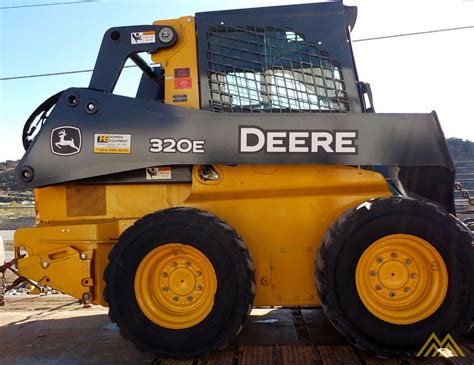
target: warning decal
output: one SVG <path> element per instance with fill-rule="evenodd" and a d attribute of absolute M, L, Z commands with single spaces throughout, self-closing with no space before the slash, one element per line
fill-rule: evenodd
<path fill-rule="evenodd" d="M 152 167 L 146 168 L 146 179 L 149 180 L 169 180 L 172 178 L 171 167 L 167 166 L 168 167 Z"/>
<path fill-rule="evenodd" d="M 125 154 L 131 154 L 131 134 L 94 134 L 94 148 L 93 152 L 96 153 Z"/>
<path fill-rule="evenodd" d="M 155 31 L 146 31 L 144 32 L 135 32 L 131 33 L 131 44 L 138 44 L 155 43 L 156 39 L 155 38 Z"/>
<path fill-rule="evenodd" d="M 177 78 L 189 78 L 190 76 L 190 68 L 175 68 L 174 71 L 174 77 Z"/>
<path fill-rule="evenodd" d="M 192 79 L 190 78 L 180 78 L 174 80 L 174 85 L 175 89 L 191 89 L 192 87 Z"/>

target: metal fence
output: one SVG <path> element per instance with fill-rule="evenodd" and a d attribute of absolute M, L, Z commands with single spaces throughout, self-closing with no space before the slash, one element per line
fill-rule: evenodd
<path fill-rule="evenodd" d="M 463 214 L 474 215 L 474 160 L 465 160 L 463 161 L 454 161 L 456 172 L 455 198 L 456 210 L 458 213 Z"/>
<path fill-rule="evenodd" d="M 0 231 L 11 231 L 15 230 L 19 228 L 27 227 L 31 226 L 35 224 L 35 207 L 30 205 L 24 206 L 14 206 L 6 205 L 4 206 L 0 206 Z"/>
<path fill-rule="evenodd" d="M 35 215 L 35 206 L 33 205 L 17 205 L 13 206 L 9 205 L 0 205 L 0 218 L 7 218 L 28 216 L 29 217 L 34 217 Z"/>

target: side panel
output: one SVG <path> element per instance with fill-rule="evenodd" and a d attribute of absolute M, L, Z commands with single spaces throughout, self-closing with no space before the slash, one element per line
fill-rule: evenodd
<path fill-rule="evenodd" d="M 151 212 L 174 206 L 190 206 L 212 212 L 235 228 L 249 248 L 256 268 L 257 278 L 257 290 L 255 305 L 315 305 L 319 303 L 313 278 L 314 262 L 319 243 L 328 227 L 346 210 L 370 198 L 390 195 L 384 178 L 377 173 L 344 166 L 288 166 L 266 165 L 216 166 L 220 176 L 219 181 L 202 181 L 198 175 L 199 166 L 194 167 L 192 184 L 122 185 L 94 186 L 98 189 L 105 189 L 105 202 L 96 202 L 106 206 L 105 214 L 98 216 L 87 216 L 87 209 L 83 210 L 84 216 L 71 216 L 67 208 L 71 195 L 71 189 L 68 185 L 38 189 L 37 197 L 40 201 L 39 227 L 18 230 L 15 237 L 15 245 L 24 247 L 30 253 L 28 258 L 20 260 L 18 264 L 20 273 L 44 282 L 48 277 L 50 286 L 60 285 L 62 290 L 77 297 L 79 293 L 88 293 L 90 288 L 94 302 L 105 304 L 102 297 L 103 283 L 102 274 L 107 262 L 108 252 L 123 231 L 137 219 Z M 61 278 L 61 273 L 64 268 L 51 252 L 65 251 L 71 248 L 75 250 L 70 261 L 70 272 L 78 274 L 69 280 L 66 288 Z M 78 265 L 78 253 L 92 251 L 87 257 L 92 257 L 93 287 L 86 286 Z M 80 194 L 84 186 L 76 185 L 73 193 Z M 43 261 L 48 261 L 47 267 L 40 266 Z"/>

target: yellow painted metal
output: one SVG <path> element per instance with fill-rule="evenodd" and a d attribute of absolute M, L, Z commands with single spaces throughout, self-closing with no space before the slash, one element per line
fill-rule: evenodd
<path fill-rule="evenodd" d="M 283 247 L 272 250 L 270 259 L 271 281 L 272 296 L 284 305 L 286 302 L 303 301 L 313 301 L 315 297 L 314 263 L 316 258 L 316 250 L 308 244 L 308 247 Z M 288 277 L 289 273 L 291 276 L 291 285 L 287 285 Z"/>
<path fill-rule="evenodd" d="M 394 234 L 383 237 L 371 244 L 364 252 L 358 262 L 355 275 L 358 294 L 367 309 L 374 315 L 384 321 L 399 325 L 406 325 L 418 322 L 430 316 L 440 307 L 445 297 L 448 287 L 448 273 L 443 259 L 435 247 L 425 240 L 417 236 L 405 234 Z"/>
<path fill-rule="evenodd" d="M 199 88 L 199 83 L 196 40 L 195 23 L 194 17 L 190 16 L 186 16 L 178 19 L 162 20 L 153 23 L 157 25 L 165 25 L 173 27 L 178 34 L 177 42 L 173 47 L 166 49 L 161 49 L 152 55 L 152 60 L 157 63 L 161 64 L 165 70 L 165 103 L 197 109 L 200 109 Z M 185 95 L 185 101 L 182 101 Z M 189 72 L 189 77 L 186 73 Z"/>
<path fill-rule="evenodd" d="M 345 211 L 371 198 L 390 195 L 385 179 L 378 173 L 345 166 L 286 165 L 243 165 L 235 166 L 218 165 L 219 181 L 202 181 L 199 176 L 200 165 L 193 168 L 192 184 L 117 184 L 105 185 L 105 214 L 97 216 L 68 217 L 66 185 L 38 188 L 36 194 L 39 201 L 38 227 L 18 230 L 15 237 L 16 246 L 25 246 L 32 255 L 46 254 L 60 248 L 71 247 L 79 251 L 94 250 L 94 257 L 91 270 L 94 286 L 90 289 L 95 303 L 106 304 L 102 298 L 103 282 L 102 275 L 107 262 L 108 252 L 123 231 L 136 220 L 151 212 L 175 206 L 189 206 L 212 212 L 235 228 L 249 248 L 256 269 L 257 281 L 255 305 L 318 305 L 319 301 L 312 276 L 315 255 L 320 241 L 328 227 Z M 69 281 L 68 293 L 80 293 L 84 288 L 80 279 Z M 29 267 L 28 276 L 34 270 L 43 272 L 38 260 L 36 267 Z M 284 263 L 272 272 L 272 261 Z M 24 269 L 23 259 L 18 264 L 21 273 Z M 76 270 L 71 266 L 68 270 L 72 276 Z M 306 272 L 311 273 L 310 278 L 302 279 Z M 295 287 L 299 293 L 291 297 Z M 304 252 L 309 248 L 313 249 L 311 254 Z M 287 253 L 291 260 L 283 259 Z M 282 247 L 288 252 L 281 253 Z M 294 275 L 299 278 L 296 284 Z"/>
<path fill-rule="evenodd" d="M 178 243 L 170 243 L 158 247 L 149 252 L 142 260 L 136 272 L 134 284 L 136 300 L 144 314 L 153 322 L 163 327 L 173 329 L 183 329 L 191 327 L 199 323 L 207 317 L 213 307 L 215 294 L 217 289 L 217 278 L 212 264 L 206 256 L 199 250 L 189 245 Z"/>
<path fill-rule="evenodd" d="M 120 233 L 133 223 L 135 219 L 111 220 L 85 220 L 80 221 L 46 222 L 40 221 L 36 227 L 16 230 L 14 239 L 16 257 L 20 258 L 20 252 L 26 251 L 27 257 L 19 259 L 17 266 L 20 272 L 24 276 L 48 285 L 56 289 L 80 299 L 86 294 L 91 295 L 94 302 L 100 304 L 104 304 L 102 296 L 104 284 L 101 274 L 108 262 L 108 254 Z M 55 206 L 55 201 L 43 200 L 45 207 Z M 93 283 L 92 288 L 83 279 L 91 278 Z M 67 250 L 66 258 L 56 254 Z M 80 259 L 80 253 L 87 253 L 86 259 Z M 42 264 L 45 260 L 48 264 L 45 268 Z M 38 193 L 44 189 L 37 189 Z M 58 194 L 58 198 L 63 198 Z"/>
<path fill-rule="evenodd" d="M 79 299 L 87 299 L 91 297 L 90 288 L 95 284 L 91 274 L 93 256 L 94 252 L 92 249 L 84 251 L 77 250 L 72 247 L 64 247 L 54 249 L 54 245 L 49 245 L 45 243 L 51 251 L 36 254 L 32 253 L 20 260 L 21 264 L 20 266 L 22 275 L 43 285 L 47 285 L 54 286 L 54 288 Z M 86 298 L 85 295 L 90 296 Z"/>

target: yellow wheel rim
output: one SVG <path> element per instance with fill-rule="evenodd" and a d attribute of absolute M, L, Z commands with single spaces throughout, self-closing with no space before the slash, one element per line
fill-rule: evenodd
<path fill-rule="evenodd" d="M 217 289 L 217 279 L 213 266 L 207 257 L 199 250 L 191 246 L 178 243 L 169 243 L 154 249 L 143 258 L 136 272 L 134 286 L 136 299 L 139 306 L 148 319 L 163 327 L 173 329 L 185 329 L 193 326 L 205 319 L 213 307 L 215 294 Z"/>
<path fill-rule="evenodd" d="M 358 294 L 364 305 L 373 315 L 382 320 L 393 324 L 404 325 L 418 322 L 428 317 L 438 309 L 444 300 L 448 286 L 448 275 L 445 263 L 438 251 L 426 241 L 416 236 L 405 234 L 393 234 L 382 238 L 371 244 L 364 252 L 358 261 L 355 278 Z"/>

